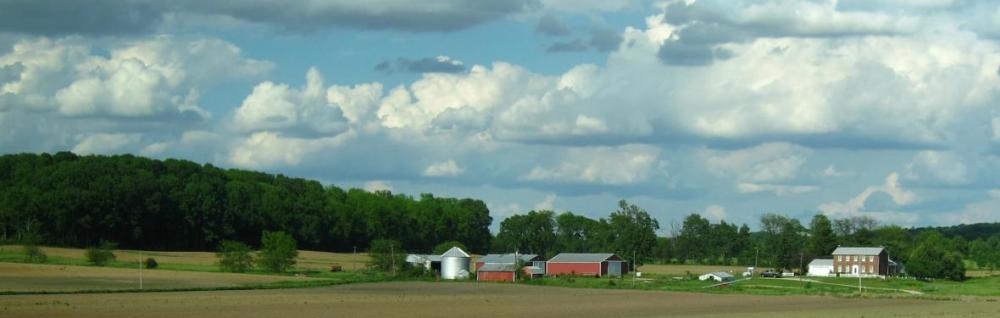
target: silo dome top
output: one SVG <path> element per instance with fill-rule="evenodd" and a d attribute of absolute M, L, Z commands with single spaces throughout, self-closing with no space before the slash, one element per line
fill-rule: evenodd
<path fill-rule="evenodd" d="M 442 258 L 447 257 L 464 258 L 468 258 L 471 256 L 470 255 L 458 247 L 453 247 L 447 251 L 443 254 L 441 256 Z"/>

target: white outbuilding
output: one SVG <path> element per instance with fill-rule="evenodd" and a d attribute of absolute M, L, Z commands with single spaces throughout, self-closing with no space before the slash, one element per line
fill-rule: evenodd
<path fill-rule="evenodd" d="M 470 255 L 458 247 L 453 247 L 441 255 L 441 278 L 453 280 L 456 279 L 468 279 L 470 276 Z"/>
<path fill-rule="evenodd" d="M 703 281 L 708 280 L 712 280 L 720 282 L 725 282 L 732 281 L 736 278 L 734 276 L 726 272 L 714 272 L 705 274 L 699 276 L 699 280 Z"/>
<path fill-rule="evenodd" d="M 834 265 L 832 259 L 815 259 L 808 264 L 808 276 L 825 277 L 830 276 L 834 274 Z"/>

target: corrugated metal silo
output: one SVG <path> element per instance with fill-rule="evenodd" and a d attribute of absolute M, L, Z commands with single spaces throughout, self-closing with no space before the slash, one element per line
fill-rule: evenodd
<path fill-rule="evenodd" d="M 441 257 L 441 279 L 467 279 L 470 275 L 470 255 L 458 247 L 454 247 L 445 252 Z"/>

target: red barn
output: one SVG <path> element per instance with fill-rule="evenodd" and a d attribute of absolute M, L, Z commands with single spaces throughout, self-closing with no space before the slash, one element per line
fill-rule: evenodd
<path fill-rule="evenodd" d="M 546 274 L 552 276 L 569 275 L 592 276 L 598 277 L 609 276 L 622 276 L 628 273 L 629 269 L 626 262 L 619 256 L 611 253 L 560 253 L 547 262 Z"/>

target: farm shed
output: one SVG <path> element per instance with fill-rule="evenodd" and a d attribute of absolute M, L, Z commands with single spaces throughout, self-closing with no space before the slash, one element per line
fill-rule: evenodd
<path fill-rule="evenodd" d="M 570 275 L 593 276 L 599 277 L 608 276 L 622 276 L 628 273 L 629 269 L 628 264 L 620 256 L 610 253 L 562 253 L 557 255 L 548 261 L 545 268 L 546 274 L 551 276 Z"/>
<path fill-rule="evenodd" d="M 470 272 L 470 255 L 458 247 L 453 247 L 441 255 L 441 279 L 464 279 L 469 278 Z"/>
<path fill-rule="evenodd" d="M 712 280 L 720 282 L 726 282 L 735 280 L 734 276 L 726 272 L 714 272 L 705 274 L 699 276 L 699 280 L 703 281 L 708 280 Z"/>
<path fill-rule="evenodd" d="M 487 264 L 514 264 L 515 254 L 511 253 L 506 254 L 488 254 L 478 259 L 475 263 L 475 267 L 477 270 Z M 536 254 L 516 254 L 522 265 L 544 267 L 544 261 Z"/>
<path fill-rule="evenodd" d="M 815 259 L 808 264 L 808 276 L 824 277 L 831 276 L 834 272 L 833 259 Z"/>
<path fill-rule="evenodd" d="M 408 254 L 405 261 L 415 267 L 420 267 L 424 268 L 428 270 L 436 271 L 440 271 L 441 267 L 441 256 L 437 255 L 413 254 Z"/>
<path fill-rule="evenodd" d="M 505 281 L 507 282 L 514 281 L 515 277 L 515 264 L 510 264 L 488 263 L 479 267 L 476 272 L 478 281 Z"/>

